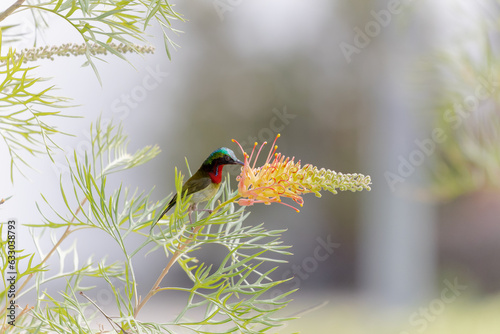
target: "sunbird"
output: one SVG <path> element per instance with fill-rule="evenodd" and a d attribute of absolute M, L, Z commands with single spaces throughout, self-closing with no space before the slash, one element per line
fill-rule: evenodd
<path fill-rule="evenodd" d="M 192 195 L 190 202 L 191 204 L 190 211 L 195 211 L 197 203 L 207 201 L 213 197 L 217 192 L 220 186 L 222 179 L 222 170 L 225 165 L 244 165 L 244 163 L 237 158 L 232 150 L 226 147 L 222 147 L 212 152 L 202 164 L 195 174 L 194 174 L 182 185 L 182 196 L 187 196 Z M 177 194 L 175 194 L 166 208 L 152 226 L 153 228 L 159 220 L 177 203 Z"/>

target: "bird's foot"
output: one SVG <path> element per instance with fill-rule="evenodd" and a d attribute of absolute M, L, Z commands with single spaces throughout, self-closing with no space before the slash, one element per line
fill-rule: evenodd
<path fill-rule="evenodd" d="M 193 205 L 192 203 L 188 210 L 192 212 L 192 211 L 203 212 L 208 212 L 210 214 L 214 211 L 210 209 L 198 209 L 197 207 L 197 203 L 194 203 Z"/>
<path fill-rule="evenodd" d="M 197 203 L 192 203 L 188 209 L 188 213 L 190 224 L 194 223 L 193 222 L 192 217 L 191 215 L 193 211 L 202 212 L 207 212 L 208 214 L 212 214 L 214 210 L 210 209 L 198 209 L 197 207 Z"/>

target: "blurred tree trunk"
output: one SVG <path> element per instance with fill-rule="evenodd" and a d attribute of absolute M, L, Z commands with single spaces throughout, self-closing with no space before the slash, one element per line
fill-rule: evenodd
<path fill-rule="evenodd" d="M 368 13 L 364 18 L 355 18 L 353 25 L 359 27 L 358 47 L 366 44 L 349 65 L 354 67 L 359 81 L 363 83 L 358 94 L 362 100 L 364 112 L 362 148 L 362 165 L 369 166 L 370 170 L 364 171 L 373 176 L 373 191 L 363 195 L 364 205 L 362 216 L 360 242 L 360 284 L 368 299 L 380 307 L 409 309 L 427 302 L 435 290 L 436 259 L 435 230 L 435 209 L 427 203 L 419 201 L 411 190 L 424 186 L 427 181 L 423 172 L 429 156 L 422 153 L 415 153 L 421 149 L 415 142 L 429 137 L 431 117 L 421 110 L 429 110 L 420 101 L 428 101 L 430 86 L 415 87 L 414 76 L 416 61 L 429 50 L 429 43 L 434 32 L 426 33 L 430 17 L 421 7 L 421 3 L 391 7 L 394 1 L 373 1 L 366 3 L 365 10 L 357 10 L 352 13 Z"/>

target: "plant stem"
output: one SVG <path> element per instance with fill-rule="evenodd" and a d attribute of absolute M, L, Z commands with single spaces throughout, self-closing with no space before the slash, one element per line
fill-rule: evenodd
<path fill-rule="evenodd" d="M 68 225 L 62 236 L 40 263 L 41 264 L 45 263 L 52 255 L 57 249 L 67 236 L 73 232 L 74 231 L 70 230 L 71 225 Z M 22 285 L 21 285 L 17 291 L 18 295 L 21 290 L 22 290 L 35 274 L 36 273 L 30 273 L 26 278 Z M 87 202 L 87 198 L 84 198 L 80 204 L 73 217 L 70 222 L 71 223 L 75 220 L 76 216 L 80 212 L 80 208 Z"/>
<path fill-rule="evenodd" d="M 74 230 L 70 230 L 71 225 L 68 225 L 68 226 L 61 237 L 58 241 L 49 252 L 42 260 L 40 263 L 41 264 L 45 263 L 52 255 L 57 249 L 60 245 L 73 231 Z M 19 294 L 22 290 L 32 278 L 35 274 L 36 273 L 30 273 L 26 278 L 22 285 L 17 289 L 17 293 L 15 294 Z M 70 222 L 71 223 L 74 221 L 81 210 L 81 207 L 87 202 L 87 198 L 84 198 L 75 212 L 75 213 L 73 217 Z M 4 317 L 4 315 L 6 311 L 6 309 L 5 309 L 0 312 L 0 317 Z M 9 301 L 10 302 L 15 297 L 11 297 Z"/>
<path fill-rule="evenodd" d="M 168 263 L 161 273 L 156 281 L 153 286 L 145 297 L 140 302 L 136 307 L 134 311 L 134 318 L 136 318 L 139 312 L 152 296 L 156 294 L 160 290 L 159 286 L 163 279 L 169 271 L 172 266 L 176 263 L 178 259 L 181 255 L 186 246 L 193 241 L 194 237 L 203 226 L 204 225 L 200 225 L 195 228 L 192 233 L 190 238 L 177 249 Z M 208 217 L 207 220 L 216 212 L 226 205 L 234 201 L 241 196 L 237 195 L 236 196 L 218 205 L 212 212 Z"/>
<path fill-rule="evenodd" d="M 25 0 L 18 0 L 3 12 L 0 15 L 0 22 L 10 15 L 23 4 Z"/>
<path fill-rule="evenodd" d="M 169 271 L 172 266 L 176 263 L 178 259 L 182 254 L 182 252 L 187 245 L 191 242 L 196 234 L 201 228 L 201 225 L 195 228 L 191 234 L 191 238 L 181 245 L 174 253 L 172 257 L 166 266 L 163 270 L 151 289 L 145 297 L 136 307 L 134 311 L 134 318 L 136 318 L 138 314 L 141 309 L 147 302 L 152 296 L 158 292 L 160 283 Z"/>
<path fill-rule="evenodd" d="M 95 302 L 86 295 L 85 295 L 83 291 L 80 291 L 79 294 L 88 300 L 94 307 L 98 309 L 101 313 L 108 321 L 113 328 L 114 330 L 114 325 L 115 325 L 120 328 L 121 332 L 126 333 L 127 333 L 121 326 L 104 312 Z"/>

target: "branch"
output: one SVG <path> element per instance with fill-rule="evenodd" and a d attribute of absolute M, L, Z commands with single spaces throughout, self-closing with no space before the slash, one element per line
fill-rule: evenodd
<path fill-rule="evenodd" d="M 94 301 L 87 296 L 85 295 L 83 291 L 80 291 L 79 294 L 88 300 L 93 306 L 97 308 L 108 321 L 114 329 L 114 325 L 118 326 L 123 333 L 125 334 L 130 333 L 130 332 L 123 329 L 123 327 L 122 327 L 102 310 Z"/>
<path fill-rule="evenodd" d="M 68 226 L 63 234 L 58 241 L 52 248 L 48 254 L 44 257 L 40 263 L 41 264 L 45 263 L 52 255 L 66 238 L 69 235 L 74 231 L 70 229 L 71 225 L 68 225 Z M 32 278 L 35 274 L 36 273 L 30 273 L 26 278 L 23 283 L 17 290 L 17 295 L 23 289 Z M 84 198 L 77 209 L 74 216 L 71 220 L 71 224 L 73 222 L 80 211 L 80 208 L 87 202 L 87 198 Z M 0 315 L 3 315 L 3 311 L 1 314 Z M 13 296 L 11 300 L 14 298 Z"/>
<path fill-rule="evenodd" d="M 166 275 L 169 271 L 172 266 L 176 263 L 178 259 L 182 254 L 182 252 L 187 245 L 194 239 L 194 237 L 201 228 L 203 226 L 199 226 L 194 229 L 190 239 L 185 243 L 182 244 L 175 252 L 171 259 L 158 278 L 151 289 L 146 296 L 136 307 L 134 311 L 134 318 L 136 318 L 138 314 L 141 309 L 154 294 L 159 291 L 159 286 L 161 282 Z"/>
<path fill-rule="evenodd" d="M 194 229 L 191 235 L 191 238 L 181 245 L 174 253 L 172 257 L 156 281 L 153 286 L 145 297 L 136 307 L 134 311 L 134 318 L 136 318 L 138 314 L 141 309 L 147 302 L 150 298 L 160 290 L 159 286 L 163 279 L 169 271 L 171 267 L 175 264 L 180 256 L 181 256 L 184 249 L 188 244 L 192 242 L 195 236 L 203 225 L 200 225 Z M 207 218 L 207 220 L 211 218 L 217 211 L 228 204 L 233 202 L 241 196 L 237 195 L 224 202 L 219 204 L 210 214 Z M 190 221 L 191 223 L 191 217 Z"/>
<path fill-rule="evenodd" d="M 25 0 L 18 0 L 8 8 L 2 13 L 0 15 L 0 22 L 2 21 L 20 7 L 21 7 Z"/>

